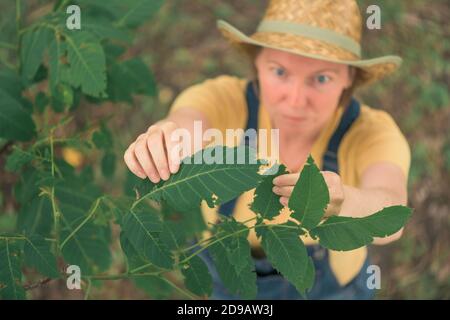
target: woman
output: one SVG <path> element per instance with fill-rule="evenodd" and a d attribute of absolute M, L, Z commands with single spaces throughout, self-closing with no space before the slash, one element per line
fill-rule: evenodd
<path fill-rule="evenodd" d="M 188 88 L 177 97 L 167 118 L 153 125 L 130 145 L 123 158 L 132 172 L 143 179 L 148 177 L 152 181 L 166 180 L 179 169 L 179 160 L 174 158 L 169 151 L 174 145 L 169 136 L 176 128 L 186 128 L 193 134 L 193 121 L 201 121 L 203 129 L 216 128 L 223 132 L 228 128 L 279 128 L 279 161 L 287 166 L 290 173 L 275 178 L 273 192 L 281 196 L 280 201 L 286 206 L 307 156 L 311 154 L 320 168 L 329 189 L 330 201 L 326 214 L 359 217 L 367 216 L 390 205 L 405 205 L 407 201 L 407 180 L 410 163 L 410 150 L 406 140 L 393 120 L 386 112 L 366 106 L 351 98 L 356 88 L 381 79 L 395 70 L 402 63 L 399 57 L 389 56 L 367 60 L 361 58 L 360 40 L 362 24 L 360 12 L 355 0 L 272 0 L 255 34 L 247 36 L 227 23 L 219 20 L 218 26 L 225 37 L 249 57 L 254 65 L 257 76 L 254 82 L 230 76 L 221 76 Z M 366 284 L 368 260 L 367 249 L 363 248 L 347 252 L 338 252 L 319 248 L 311 238 L 304 238 L 316 267 L 316 282 L 308 297 L 320 299 L 369 299 L 375 294 Z M 295 299 L 300 297 L 293 286 L 286 282 L 265 259 L 254 231 L 248 235 L 255 259 L 258 285 L 258 299 Z M 227 204 L 228 214 L 233 214 L 238 221 L 244 221 L 254 216 L 247 206 L 252 200 L 254 189 L 240 196 L 238 200 Z M 213 298 L 239 298 L 228 293 L 221 283 L 215 270 L 210 266 L 215 282 Z M 205 219 L 213 224 L 217 218 L 217 210 L 204 206 L 203 211 Z M 383 245 L 398 239 L 401 235 L 402 230 L 389 237 L 374 239 L 374 244 Z M 286 223 L 290 211 L 285 207 L 272 223 Z"/>

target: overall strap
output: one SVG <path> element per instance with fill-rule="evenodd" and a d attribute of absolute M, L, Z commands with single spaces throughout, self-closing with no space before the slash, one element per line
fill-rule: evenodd
<path fill-rule="evenodd" d="M 250 129 L 257 129 L 258 123 L 259 99 L 254 89 L 254 85 L 256 85 L 252 81 L 248 81 L 246 88 L 246 101 L 248 112 L 248 116 L 246 128 L 245 130 Z M 228 217 L 232 215 L 238 198 L 235 198 L 223 204 L 219 207 L 219 213 Z M 249 142 L 246 136 L 244 135 L 245 140 L 241 140 L 241 144 L 248 144 Z"/>
<path fill-rule="evenodd" d="M 333 134 L 330 140 L 326 151 L 323 158 L 323 162 L 322 171 L 332 171 L 339 174 L 338 158 L 337 160 L 338 149 L 342 139 L 347 131 L 358 117 L 360 113 L 360 104 L 356 99 L 352 98 L 350 103 L 345 110 L 341 118 L 341 120 L 337 128 Z"/>

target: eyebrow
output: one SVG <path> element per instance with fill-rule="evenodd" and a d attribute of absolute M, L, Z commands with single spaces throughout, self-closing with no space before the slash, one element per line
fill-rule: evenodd
<path fill-rule="evenodd" d="M 338 74 L 340 73 L 338 69 L 330 67 L 326 67 L 328 68 L 324 68 L 314 71 L 313 73 L 315 74 L 327 71 L 330 71 L 335 73 Z M 272 60 L 268 60 L 269 63 L 274 63 L 279 65 L 286 69 L 288 68 L 284 66 L 284 65 L 276 61 Z"/>
<path fill-rule="evenodd" d="M 318 73 L 328 71 L 335 72 L 333 73 L 339 74 L 339 70 L 335 68 L 327 67 L 329 68 L 324 68 L 316 71 L 313 73 Z"/>

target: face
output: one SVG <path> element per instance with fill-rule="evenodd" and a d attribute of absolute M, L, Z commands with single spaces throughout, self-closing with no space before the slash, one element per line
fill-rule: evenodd
<path fill-rule="evenodd" d="M 255 61 L 260 86 L 262 102 L 269 113 L 273 126 L 280 129 L 280 132 L 303 133 L 307 135 L 317 135 L 326 124 L 337 108 L 342 91 L 351 85 L 352 79 L 347 65 L 334 63 L 300 56 L 282 51 L 263 47 Z"/>

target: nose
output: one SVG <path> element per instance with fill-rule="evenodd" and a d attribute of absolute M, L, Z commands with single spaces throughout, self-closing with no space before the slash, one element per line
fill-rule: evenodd
<path fill-rule="evenodd" d="M 306 106 L 307 100 L 307 92 L 306 88 L 304 84 L 300 82 L 296 83 L 295 83 L 289 88 L 289 92 L 287 93 L 288 101 L 288 105 L 290 109 L 295 109 L 297 110 L 302 109 Z"/>

